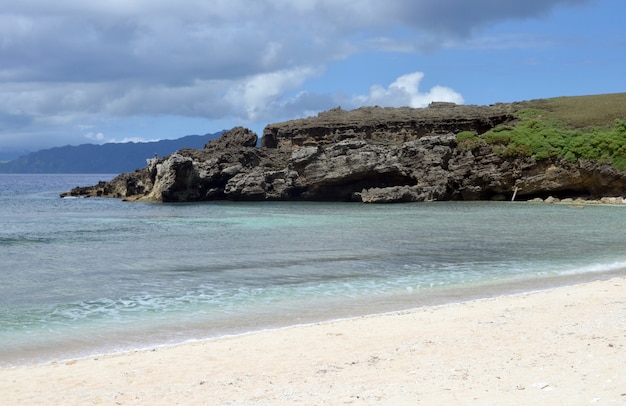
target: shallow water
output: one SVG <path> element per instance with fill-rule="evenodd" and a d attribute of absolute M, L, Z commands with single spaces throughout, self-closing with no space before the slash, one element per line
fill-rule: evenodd
<path fill-rule="evenodd" d="M 168 204 L 128 203 L 111 199 L 60 199 L 57 194 L 78 185 L 87 185 L 113 177 L 98 175 L 0 175 L 0 366 L 39 362 L 204 338 L 341 317 L 346 317 L 537 288 L 626 273 L 626 206 L 591 206 L 572 210 L 569 206 L 503 202 L 444 202 L 388 205 L 368 205 L 344 203 L 239 203 Z"/>

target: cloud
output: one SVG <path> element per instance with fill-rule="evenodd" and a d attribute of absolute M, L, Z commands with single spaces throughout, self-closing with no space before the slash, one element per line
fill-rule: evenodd
<path fill-rule="evenodd" d="M 407 0 L 402 2 L 390 11 L 402 24 L 427 33 L 441 41 L 451 37 L 467 37 L 484 27 L 508 20 L 534 18 L 545 16 L 558 6 L 579 5 L 590 2 L 590 0 L 527 0 L 523 1 L 509 0 L 476 0 L 470 1 L 448 0 L 437 0 L 415 1 Z"/>
<path fill-rule="evenodd" d="M 117 143 L 140 142 L 149 142 L 158 141 L 158 139 L 148 139 L 140 137 L 127 137 L 120 139 L 112 137 L 107 137 L 101 132 L 96 133 L 90 132 L 83 135 L 88 140 L 97 144 L 112 143 Z"/>
<path fill-rule="evenodd" d="M 397 0 L 393 1 L 369 0 L 310 0 L 304 1 L 270 0 L 235 0 L 212 2 L 193 0 L 178 2 L 137 0 L 94 2 L 24 0 L 3 5 L 0 15 L 1 60 L 0 79 L 4 81 L 36 82 L 95 82 L 134 83 L 144 85 L 186 86 L 208 80 L 239 80 L 250 76 L 304 66 L 316 66 L 366 50 L 391 49 L 408 51 L 441 46 L 453 39 L 468 38 L 477 30 L 500 21 L 545 15 L 557 5 L 580 4 L 586 0 L 476 0 L 472 1 L 446 0 Z M 403 29 L 407 35 L 399 38 L 394 34 Z"/>
<path fill-rule="evenodd" d="M 308 81 L 321 75 L 329 64 L 363 52 L 418 52 L 462 43 L 471 39 L 482 29 L 503 21 L 544 16 L 557 6 L 580 5 L 588 0 L 419 0 L 300 0 L 222 0 L 218 1 L 118 0 L 95 2 L 68 0 L 22 0 L 4 3 L 0 15 L 0 117 L 0 143 L 6 128 L 29 137 L 44 133 L 62 134 L 64 125 L 74 128 L 79 123 L 89 125 L 99 117 L 169 116 L 268 122 L 330 107 L 338 95 L 323 95 L 301 89 Z M 434 87 L 424 94 L 419 92 L 420 74 L 411 74 L 400 78 L 388 87 L 373 86 L 369 95 L 354 98 L 363 102 L 417 105 L 432 97 L 459 100 L 460 95 L 444 87 Z M 93 136 L 103 131 L 93 128 Z M 77 131 L 76 136 L 84 139 L 84 134 Z"/>
<path fill-rule="evenodd" d="M 353 97 L 353 104 L 358 106 L 371 105 L 378 105 L 382 107 L 400 107 L 405 106 L 417 108 L 426 106 L 433 101 L 453 102 L 462 105 L 464 101 L 462 96 L 451 88 L 440 86 L 435 86 L 426 92 L 421 92 L 419 88 L 420 83 L 424 77 L 424 74 L 420 72 L 413 72 L 399 77 L 386 88 L 380 85 L 376 85 L 372 86 L 368 95 L 361 95 Z"/>
<path fill-rule="evenodd" d="M 245 79 L 234 85 L 225 94 L 224 99 L 233 107 L 238 106 L 245 111 L 245 119 L 252 120 L 268 117 L 274 111 L 279 103 L 278 101 L 282 95 L 299 87 L 309 78 L 317 74 L 317 70 L 311 67 L 297 67 L 299 68 L 289 69 L 256 75 Z"/>
<path fill-rule="evenodd" d="M 105 138 L 103 133 L 99 132 L 99 133 L 88 132 L 90 133 L 88 133 L 84 135 L 87 139 L 95 141 L 98 143 L 100 143 L 105 142 Z"/>

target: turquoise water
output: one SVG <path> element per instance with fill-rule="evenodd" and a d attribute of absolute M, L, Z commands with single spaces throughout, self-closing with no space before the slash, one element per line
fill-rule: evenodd
<path fill-rule="evenodd" d="M 113 177 L 98 175 L 0 175 L 0 366 L 43 362 L 164 344 L 337 318 L 404 309 L 429 304 L 528 290 L 578 281 L 626 274 L 626 206 L 588 206 L 581 210 L 561 205 L 498 202 L 445 202 L 387 205 L 369 205 L 342 203 L 233 203 L 173 204 L 128 203 L 110 199 L 60 199 L 57 194 L 78 185 L 88 185 Z"/>

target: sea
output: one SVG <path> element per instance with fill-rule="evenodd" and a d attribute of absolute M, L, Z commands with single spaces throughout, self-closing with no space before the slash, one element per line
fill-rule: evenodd
<path fill-rule="evenodd" d="M 557 286 L 626 275 L 626 206 L 547 204 L 519 202 L 442 202 L 371 205 L 353 203 L 271 202 L 142 203 L 103 198 L 59 198 L 60 192 L 110 179 L 115 175 L 38 175 L 0 174 L 0 368 L 88 357 L 292 326 L 544 289 Z"/>

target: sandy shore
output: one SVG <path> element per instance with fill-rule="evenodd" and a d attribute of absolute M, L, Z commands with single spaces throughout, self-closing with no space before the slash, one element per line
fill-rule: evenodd
<path fill-rule="evenodd" d="M 434 404 L 626 404 L 626 277 L 532 293 L 417 309 L 411 311 L 296 327 L 158 349 L 57 363 L 0 370 L 0 405 L 83 405 L 88 404 L 132 405 L 316 404 L 391 404 L 395 405 Z"/>

